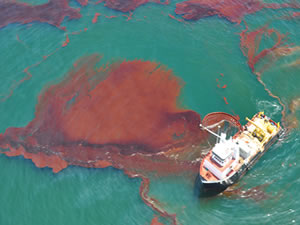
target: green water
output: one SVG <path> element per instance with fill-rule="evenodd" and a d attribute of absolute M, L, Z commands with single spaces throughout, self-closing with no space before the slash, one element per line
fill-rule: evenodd
<path fill-rule="evenodd" d="M 216 17 L 183 24 L 169 18 L 168 14 L 173 12 L 176 1 L 167 6 L 151 3 L 134 10 L 133 19 L 129 21 L 121 13 L 105 8 L 102 3 L 81 8 L 82 19 L 70 21 L 65 20 L 62 26 L 67 26 L 67 33 L 45 23 L 33 23 L 29 25 L 12 24 L 0 30 L 1 51 L 0 116 L 0 132 L 2 133 L 9 127 L 23 127 L 34 118 L 35 108 L 39 94 L 45 86 L 60 81 L 76 60 L 85 55 L 96 53 L 103 55 L 102 63 L 125 59 L 129 60 L 138 59 L 157 61 L 173 70 L 175 75 L 185 82 L 180 99 L 181 106 L 199 112 L 201 116 L 214 111 L 234 112 L 244 118 L 262 110 L 276 120 L 281 120 L 281 107 L 277 100 L 269 96 L 248 67 L 247 62 L 240 49 L 240 33 L 244 28 L 243 24 L 237 25 Z M 130 179 L 120 171 L 111 168 L 101 169 L 89 169 L 77 167 L 70 167 L 55 175 L 49 168 L 42 169 L 36 168 L 30 160 L 26 160 L 22 157 L 10 158 L 0 154 L 0 175 L 1 179 L 0 192 L 0 224 L 11 225 L 90 224 L 148 224 L 157 213 L 144 204 L 139 195 L 140 179 Z M 299 129 L 294 129 L 285 139 L 273 146 L 270 150 L 239 183 L 246 190 L 257 185 L 271 183 L 264 190 L 270 198 L 258 202 L 247 198 L 219 196 L 209 199 L 198 199 L 193 193 L 194 186 L 192 178 L 176 177 L 153 178 L 150 188 L 150 196 L 157 198 L 168 212 L 177 214 L 179 222 L 183 224 L 297 224 L 300 220 L 299 211 L 300 195 L 298 191 L 300 166 L 299 155 Z M 281 97 L 285 104 L 289 104 L 291 99 L 300 95 L 299 90 L 300 81 L 299 68 L 288 68 L 283 65 L 296 59 L 300 55 L 296 53 L 281 60 L 263 74 L 263 80 L 273 93 Z M 278 15 L 285 14 L 287 10 L 263 10 L 257 14 L 247 16 L 246 21 L 251 29 L 261 26 L 271 20 L 270 26 L 279 30 L 283 33 L 289 32 L 290 41 L 299 44 L 299 20 L 285 21 L 276 19 Z M 17 82 L 26 77 L 24 69 L 43 60 L 43 56 L 48 55 L 60 47 L 69 34 L 69 44 L 29 70 L 33 77 L 21 83 Z M 102 14 L 120 16 L 113 19 L 99 18 L 96 24 L 91 23 L 96 11 Z M 216 81 L 217 77 L 221 84 L 227 84 L 227 89 L 218 89 Z M 86 32 L 75 35 L 71 33 L 82 30 L 88 28 Z M 168 224 L 169 220 L 159 217 L 160 221 Z M 27 3 L 40 4 L 44 1 L 31 1 Z M 72 7 L 79 7 L 78 3 L 71 1 Z M 228 101 L 228 106 L 223 99 L 224 95 Z"/>

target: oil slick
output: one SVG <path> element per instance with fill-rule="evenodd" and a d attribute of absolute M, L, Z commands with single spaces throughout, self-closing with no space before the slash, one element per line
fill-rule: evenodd
<path fill-rule="evenodd" d="M 66 27 L 61 27 L 61 24 L 66 17 L 70 20 L 76 19 L 80 19 L 82 16 L 79 9 L 72 8 L 69 4 L 69 0 L 50 0 L 47 3 L 39 5 L 32 5 L 16 1 L 0 1 L 0 28 L 7 26 L 8 24 L 17 23 L 26 24 L 34 22 L 48 23 L 49 24 L 57 27 L 63 30 L 66 30 Z M 120 0 L 105 0 L 96 2 L 96 4 L 103 2 L 105 2 L 104 6 L 116 10 L 123 12 L 131 12 L 140 6 L 150 2 L 153 2 L 166 5 L 170 3 L 168 0 L 162 2 L 159 0 L 126 0 L 128 1 Z M 91 3 L 87 0 L 78 0 L 76 1 L 83 7 L 93 3 Z M 93 22 L 97 22 L 97 18 L 94 18 Z"/>
<path fill-rule="evenodd" d="M 125 157 L 136 153 L 147 154 L 154 154 L 160 152 L 168 146 L 175 146 L 198 143 L 201 138 L 199 127 L 200 117 L 196 112 L 182 109 L 177 106 L 177 98 L 180 94 L 181 84 L 180 80 L 174 76 L 171 71 L 156 63 L 139 61 L 115 63 L 108 67 L 94 68 L 96 63 L 100 60 L 99 56 L 94 55 L 82 59 L 75 63 L 76 67 L 70 71 L 65 80 L 58 84 L 49 87 L 40 95 L 34 118 L 25 128 L 8 128 L 5 134 L 1 135 L 1 144 L 8 144 L 14 149 L 19 148 L 48 156 L 56 155 L 70 164 L 94 167 L 99 164 L 98 160 L 107 161 L 113 164 L 112 154 L 120 153 Z M 59 172 L 57 165 L 47 165 L 53 168 Z M 174 138 L 175 135 L 181 138 Z"/>
<path fill-rule="evenodd" d="M 101 58 L 98 54 L 79 59 L 60 83 L 48 87 L 40 94 L 35 113 L 35 118 L 24 128 L 7 128 L 4 134 L 0 134 L 0 148 L 6 156 L 14 156 L 23 155 L 25 159 L 30 159 L 38 167 L 50 167 L 56 173 L 70 165 L 75 165 L 85 167 L 102 168 L 110 166 L 123 170 L 130 177 L 138 177 L 142 180 L 140 194 L 145 203 L 161 215 L 171 219 L 173 224 L 177 224 L 176 215 L 166 212 L 160 205 L 158 201 L 148 196 L 149 182 L 148 173 L 154 173 L 160 176 L 183 173 L 196 174 L 199 168 L 199 160 L 194 160 L 201 155 L 201 145 L 207 138 L 207 134 L 199 129 L 200 115 L 193 111 L 182 108 L 177 101 L 184 83 L 164 66 L 153 62 L 137 60 L 131 61 L 116 62 L 106 66 L 96 67 Z M 205 116 L 202 122 L 207 125 L 217 123 L 224 120 L 229 120 L 236 126 L 240 126 L 237 118 L 225 113 L 213 113 Z"/>
<path fill-rule="evenodd" d="M 179 3 L 177 3 L 175 13 L 181 15 L 184 19 L 191 20 L 198 20 L 207 17 L 216 15 L 222 18 L 224 18 L 233 23 L 241 23 L 245 16 L 249 14 L 253 14 L 265 8 L 275 9 L 286 8 L 300 8 L 300 5 L 296 3 L 285 3 L 281 4 L 273 3 L 264 3 L 260 1 L 256 0 L 229 0 L 225 1 L 221 0 L 189 0 Z"/>

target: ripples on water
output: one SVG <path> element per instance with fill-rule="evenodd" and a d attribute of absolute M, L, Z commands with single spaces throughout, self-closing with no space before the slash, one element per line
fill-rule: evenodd
<path fill-rule="evenodd" d="M 266 115 L 267 115 L 271 118 L 276 118 L 280 117 L 282 109 L 282 107 L 279 103 L 275 101 L 257 100 L 256 102 L 258 112 L 259 111 L 264 111 Z"/>
<path fill-rule="evenodd" d="M 68 47 L 32 70 L 33 78 L 28 82 L 18 86 L 10 99 L 2 105 L 1 131 L 11 126 L 24 126 L 32 119 L 36 102 L 36 97 L 44 85 L 51 79 L 57 79 L 71 66 L 72 62 L 84 54 L 98 52 L 108 55 L 108 59 L 123 58 L 144 58 L 165 63 L 187 82 L 183 100 L 187 102 L 187 108 L 192 107 L 204 114 L 209 111 L 231 111 L 233 106 L 237 114 L 248 114 L 249 107 L 254 111 L 263 111 L 272 118 L 280 119 L 282 107 L 276 99 L 267 98 L 262 86 L 253 84 L 253 76 L 246 63 L 247 59 L 241 55 L 238 32 L 243 28 L 243 22 L 240 26 L 231 24 L 217 17 L 213 17 L 193 23 L 184 24 L 168 19 L 167 12 L 162 11 L 162 7 L 151 4 L 135 11 L 138 20 L 129 20 L 125 27 L 121 15 L 99 6 L 82 8 L 83 18 L 78 21 L 64 22 L 68 29 L 76 31 L 88 26 L 89 30 L 81 36 L 70 35 L 70 42 Z M 92 170 L 75 167 L 71 167 L 54 176 L 48 169 L 37 169 L 28 160 L 18 159 L 9 159 L 1 155 L 0 160 L 1 176 L 0 195 L 0 224 L 22 225 L 27 224 L 123 224 L 148 224 L 157 212 L 153 211 L 140 200 L 139 191 L 140 179 L 130 179 L 121 172 L 112 169 Z M 299 156 L 300 140 L 299 129 L 293 129 L 271 148 L 242 180 L 232 188 L 233 192 L 206 199 L 198 199 L 193 193 L 194 177 L 181 175 L 176 177 L 154 177 L 150 187 L 150 195 L 159 199 L 161 206 L 171 213 L 176 213 L 180 222 L 186 224 L 300 224 L 300 195 L 299 191 L 300 179 Z M 34 24 L 27 27 L 14 25 L 1 30 L 2 43 L 7 43 L 10 49 L 4 50 L 3 58 L 15 59 L 16 65 L 4 63 L 2 73 L 1 96 L 9 92 L 10 84 L 24 77 L 23 69 L 39 61 L 43 54 L 47 54 L 62 44 L 65 39 L 65 33 L 43 24 Z M 268 87 L 288 105 L 292 98 L 299 96 L 299 82 L 296 76 L 300 69 L 284 66 L 286 61 L 289 65 L 297 59 L 296 54 L 279 61 L 280 66 L 274 65 L 262 76 Z M 250 29 L 263 26 L 267 20 L 282 32 L 288 31 L 292 40 L 297 45 L 299 20 L 273 23 L 275 19 L 287 13 L 282 9 L 279 14 L 266 10 L 254 15 L 249 15 L 246 19 Z M 230 99 L 227 106 L 223 101 L 223 95 L 220 99 L 215 89 L 215 77 L 220 78 L 220 72 L 225 74 L 223 82 L 229 85 L 220 95 L 234 93 L 235 99 Z M 98 24 L 90 26 L 93 16 L 98 11 L 104 14 L 121 16 L 112 20 L 100 16 Z M 238 94 L 248 88 L 262 91 L 257 93 L 251 92 L 249 99 Z M 236 72 L 240 76 L 238 79 L 229 75 Z M 16 34 L 26 45 L 19 44 Z M 161 219 L 166 225 L 171 221 Z M 45 40 L 37 43 L 32 40 Z M 32 1 L 40 3 L 47 1 Z"/>

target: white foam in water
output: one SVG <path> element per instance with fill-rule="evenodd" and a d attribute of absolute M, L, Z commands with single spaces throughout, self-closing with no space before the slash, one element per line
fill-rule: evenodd
<path fill-rule="evenodd" d="M 277 102 L 276 101 L 272 101 L 260 100 L 262 101 L 257 101 L 256 104 L 258 111 L 264 111 L 266 115 L 270 117 L 271 118 L 278 116 L 279 116 L 282 110 L 282 106 Z"/>

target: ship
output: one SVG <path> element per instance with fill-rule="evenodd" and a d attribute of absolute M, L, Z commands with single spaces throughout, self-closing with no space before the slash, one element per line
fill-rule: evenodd
<path fill-rule="evenodd" d="M 224 191 L 225 189 L 234 184 L 251 169 L 262 156 L 279 138 L 283 132 L 283 130 L 279 122 L 277 123 L 264 114 L 264 112 L 260 112 L 255 114 L 252 119 L 246 118 L 248 122 L 236 133 L 233 136 L 227 137 L 226 133 L 218 132 L 216 133 L 201 124 L 200 125 L 201 128 L 215 136 L 217 140 L 215 144 L 206 155 L 201 162 L 199 172 L 197 179 L 200 179 L 201 189 L 201 196 L 209 196 L 216 195 Z"/>

